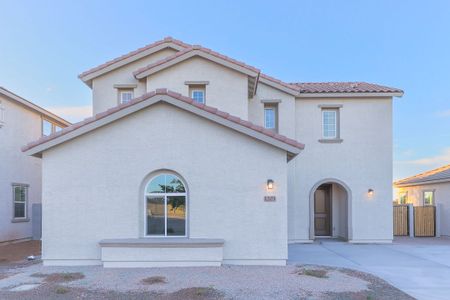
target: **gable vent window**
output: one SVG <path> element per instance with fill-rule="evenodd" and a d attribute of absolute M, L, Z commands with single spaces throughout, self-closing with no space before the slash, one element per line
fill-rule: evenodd
<path fill-rule="evenodd" d="M 119 98 L 120 104 L 124 104 L 130 102 L 133 98 L 134 94 L 132 90 L 120 90 L 119 93 Z"/>

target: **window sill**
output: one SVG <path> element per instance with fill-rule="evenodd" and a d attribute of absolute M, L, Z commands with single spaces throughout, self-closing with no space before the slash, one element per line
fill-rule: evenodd
<path fill-rule="evenodd" d="M 11 223 L 17 223 L 28 222 L 31 220 L 28 218 L 19 218 L 15 219 L 13 219 L 12 218 Z"/>
<path fill-rule="evenodd" d="M 318 141 L 321 143 L 342 143 L 343 141 L 343 139 L 342 139 L 336 138 L 338 139 L 319 139 Z"/>

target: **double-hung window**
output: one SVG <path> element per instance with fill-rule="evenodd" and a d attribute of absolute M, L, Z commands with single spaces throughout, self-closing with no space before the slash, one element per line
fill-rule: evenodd
<path fill-rule="evenodd" d="M 267 129 L 274 130 L 272 131 L 277 131 L 278 125 L 278 120 L 277 105 L 275 104 L 265 104 L 264 107 L 264 127 Z"/>
<path fill-rule="evenodd" d="M 322 112 L 322 135 L 323 139 L 337 139 L 338 137 L 338 110 L 336 109 L 323 109 Z"/>
<path fill-rule="evenodd" d="M 13 221 L 27 220 L 28 214 L 27 208 L 28 204 L 28 185 L 22 184 L 14 184 L 12 185 L 13 191 Z"/>
<path fill-rule="evenodd" d="M 151 237 L 182 237 L 186 236 L 187 218 L 186 219 L 187 203 L 187 195 L 185 186 L 181 179 L 175 175 L 171 174 L 161 174 L 150 180 L 145 189 L 145 235 Z"/>

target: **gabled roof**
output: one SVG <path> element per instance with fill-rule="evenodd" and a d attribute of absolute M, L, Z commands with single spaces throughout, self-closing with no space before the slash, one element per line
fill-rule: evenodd
<path fill-rule="evenodd" d="M 429 184 L 445 182 L 450 182 L 450 164 L 436 169 L 431 170 L 417 175 L 396 181 L 394 184 L 397 187 L 417 185 Z"/>
<path fill-rule="evenodd" d="M 0 87 L 0 94 L 5 96 L 15 102 L 31 110 L 40 114 L 53 121 L 55 121 L 61 125 L 67 126 L 71 125 L 71 123 L 64 119 L 35 104 L 2 87 Z"/>
<path fill-rule="evenodd" d="M 166 48 L 170 48 L 179 51 L 188 47 L 192 46 L 181 41 L 174 39 L 171 37 L 166 37 L 162 40 L 160 40 L 143 47 L 114 59 L 100 65 L 84 72 L 77 76 L 90 87 L 92 84 L 92 79 L 130 63 L 149 55 L 156 52 Z"/>
<path fill-rule="evenodd" d="M 368 97 L 393 96 L 400 97 L 404 94 L 402 90 L 363 82 L 344 82 L 288 83 L 261 73 L 259 69 L 216 52 L 198 45 L 191 45 L 175 39 L 171 37 L 167 37 L 162 40 L 156 42 L 100 65 L 79 75 L 79 78 L 83 80 L 87 85 L 92 86 L 92 79 L 134 61 L 165 48 L 171 48 L 180 52 L 175 54 L 135 71 L 134 75 L 138 80 L 149 75 L 195 55 L 201 56 L 219 61 L 224 65 L 235 68 L 245 73 L 249 71 L 253 80 L 249 80 L 249 97 L 252 97 L 256 91 L 258 82 L 261 82 L 272 87 L 297 97 L 357 97 L 361 96 Z"/>
<path fill-rule="evenodd" d="M 207 48 L 202 47 L 198 45 L 194 45 L 183 50 L 175 54 L 139 69 L 132 73 L 137 79 L 141 79 L 159 71 L 166 68 L 195 56 L 199 56 L 204 58 L 218 63 L 238 71 L 247 75 L 255 77 L 259 74 L 260 70 L 244 63 L 233 59 Z"/>
<path fill-rule="evenodd" d="M 115 107 L 73 125 L 51 135 L 40 138 L 40 139 L 25 146 L 22 149 L 26 154 L 41 157 L 42 152 L 93 130 L 111 123 L 117 120 L 156 103 L 163 102 L 167 103 L 200 116 L 266 143 L 286 151 L 289 159 L 295 156 L 304 148 L 304 144 L 283 136 L 227 113 L 206 105 L 197 103 L 190 98 L 174 92 L 163 89 L 157 89 L 156 91 L 148 93 L 129 102 Z"/>
<path fill-rule="evenodd" d="M 403 96 L 403 91 L 399 89 L 395 88 L 388 87 L 380 85 L 363 82 L 311 82 L 307 83 L 298 82 L 294 83 L 290 83 L 298 89 L 300 93 L 305 94 L 320 94 L 343 93 L 350 93 L 348 94 L 357 93 L 359 94 L 364 93 L 374 93 L 397 94 L 393 96 Z"/>

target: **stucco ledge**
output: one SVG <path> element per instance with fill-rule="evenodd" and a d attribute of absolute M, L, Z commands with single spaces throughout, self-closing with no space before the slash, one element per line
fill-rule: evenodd
<path fill-rule="evenodd" d="M 113 247 L 136 248 L 204 248 L 223 247 L 225 241 L 222 239 L 191 238 L 134 238 L 136 239 L 130 238 L 132 239 L 109 239 L 101 240 L 98 244 L 102 247 Z"/>

